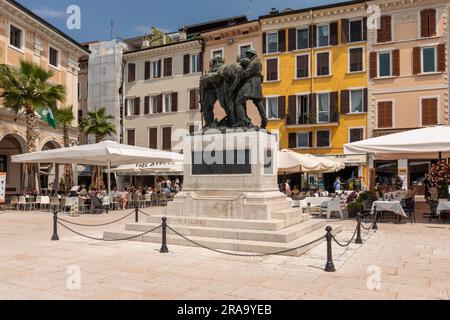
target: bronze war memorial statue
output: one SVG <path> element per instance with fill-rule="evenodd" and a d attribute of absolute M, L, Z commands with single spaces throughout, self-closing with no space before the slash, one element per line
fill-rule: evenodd
<path fill-rule="evenodd" d="M 265 129 L 267 125 L 267 119 L 262 91 L 262 64 L 255 49 L 249 49 L 246 54 L 246 57 L 241 59 L 238 64 L 228 65 L 224 64 L 222 57 L 216 55 L 211 61 L 209 71 L 200 79 L 200 90 L 201 110 L 204 120 L 204 129 L 215 128 L 251 128 L 255 127 L 247 113 L 247 101 L 251 100 L 255 105 L 261 117 L 261 128 Z M 220 121 L 215 118 L 214 107 L 218 100 L 225 112 L 226 117 Z"/>

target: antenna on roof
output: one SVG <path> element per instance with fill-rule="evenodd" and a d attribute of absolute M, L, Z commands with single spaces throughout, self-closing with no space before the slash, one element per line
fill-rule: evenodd
<path fill-rule="evenodd" d="M 110 28 L 111 26 L 110 31 L 110 40 L 113 40 L 113 33 L 114 25 L 114 21 L 115 20 L 111 19 Z"/>

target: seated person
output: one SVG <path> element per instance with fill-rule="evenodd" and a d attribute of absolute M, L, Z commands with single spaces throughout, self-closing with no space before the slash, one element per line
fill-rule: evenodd
<path fill-rule="evenodd" d="M 301 194 L 299 187 L 297 186 L 295 186 L 292 192 L 292 199 L 296 200 L 300 200 L 300 192 Z"/>

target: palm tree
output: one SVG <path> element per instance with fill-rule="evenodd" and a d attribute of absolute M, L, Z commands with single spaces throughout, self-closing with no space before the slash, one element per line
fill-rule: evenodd
<path fill-rule="evenodd" d="M 105 108 L 100 108 L 88 113 L 87 117 L 83 118 L 80 124 L 80 130 L 88 136 L 93 134 L 95 137 L 95 142 L 98 143 L 102 141 L 106 137 L 112 134 L 116 133 L 114 125 L 109 121 L 115 118 L 107 114 Z M 102 188 L 103 179 L 101 167 L 94 167 L 93 178 L 96 188 Z"/>
<path fill-rule="evenodd" d="M 64 147 L 69 147 L 70 145 L 69 128 L 71 124 L 75 118 L 73 114 L 73 104 L 63 109 L 57 110 L 56 117 L 57 121 L 63 125 L 63 137 Z M 67 191 L 67 187 L 73 186 L 73 173 L 72 166 L 67 163 L 64 167 L 64 183 Z"/>
<path fill-rule="evenodd" d="M 4 64 L 0 64 L 0 87 L 1 91 L 0 96 L 3 106 L 15 112 L 20 116 L 25 113 L 26 127 L 27 152 L 33 152 L 37 151 L 37 140 L 40 134 L 39 127 L 38 118 L 36 111 L 48 106 L 55 113 L 57 109 L 57 102 L 62 102 L 65 98 L 66 91 L 64 86 L 51 84 L 49 81 L 53 76 L 53 71 L 42 69 L 39 65 L 26 61 L 22 60 L 18 69 L 12 67 Z M 37 165 L 27 165 L 28 187 L 32 189 L 38 188 L 37 179 Z"/>

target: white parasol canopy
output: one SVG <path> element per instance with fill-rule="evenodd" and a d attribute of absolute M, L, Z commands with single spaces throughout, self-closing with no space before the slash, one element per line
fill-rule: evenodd
<path fill-rule="evenodd" d="M 409 159 L 435 159 L 442 155 L 444 158 L 450 157 L 450 126 L 437 126 L 407 131 L 389 135 L 369 139 L 345 145 L 344 150 L 345 154 L 357 154 L 366 153 L 373 154 L 375 159 L 384 160 Z"/>
<path fill-rule="evenodd" d="M 111 167 L 126 164 L 134 164 L 140 162 L 160 162 L 183 161 L 184 157 L 181 154 L 121 144 L 113 141 L 105 141 L 99 143 L 51 150 L 12 156 L 12 162 L 21 163 L 43 163 L 74 164 L 81 164 L 103 166 L 107 166 L 109 171 Z M 108 174 L 108 191 L 110 191 L 110 177 Z"/>
<path fill-rule="evenodd" d="M 294 151 L 290 150 L 282 150 L 279 154 L 279 173 L 284 173 L 288 174 L 301 172 L 308 173 L 336 172 L 341 170 L 345 168 L 345 163 L 337 161 L 327 158 L 323 157 L 318 157 L 311 155 L 298 153 Z"/>
<path fill-rule="evenodd" d="M 165 174 L 183 174 L 183 162 L 153 162 L 151 163 L 142 163 L 131 165 L 123 165 L 116 168 L 111 169 L 111 172 L 121 175 L 125 175 L 129 174 L 134 175 L 142 175 Z"/>

